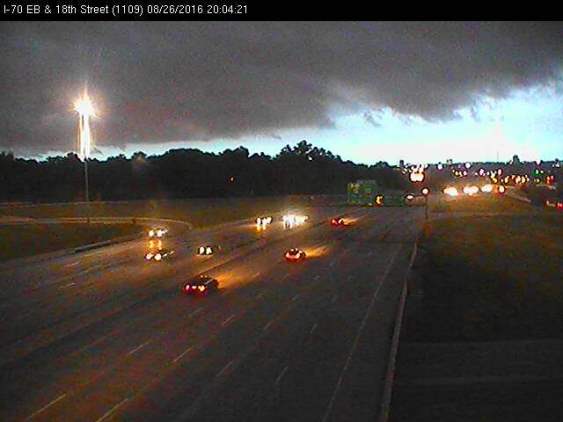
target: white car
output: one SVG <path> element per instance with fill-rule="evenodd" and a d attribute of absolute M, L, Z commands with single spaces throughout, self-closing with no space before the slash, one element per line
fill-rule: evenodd
<path fill-rule="evenodd" d="M 159 238 L 163 237 L 168 231 L 168 229 L 160 227 L 158 228 L 154 228 L 150 229 L 148 233 L 150 239 L 151 238 L 155 237 Z"/>
<path fill-rule="evenodd" d="M 217 245 L 203 245 L 197 248 L 197 254 L 201 256 L 207 256 L 212 255 L 221 248 Z"/>

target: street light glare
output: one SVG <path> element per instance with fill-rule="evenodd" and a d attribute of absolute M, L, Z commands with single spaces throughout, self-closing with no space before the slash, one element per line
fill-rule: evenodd
<path fill-rule="evenodd" d="M 75 102 L 75 111 L 79 113 L 81 116 L 85 116 L 87 117 L 91 116 L 95 116 L 95 113 L 93 105 L 87 93 L 84 94 L 84 95 Z"/>
<path fill-rule="evenodd" d="M 92 102 L 89 97 L 87 92 L 85 91 L 82 97 L 79 98 L 75 103 L 75 110 L 79 115 L 79 157 L 83 160 L 89 159 L 92 146 L 92 140 L 89 121 L 91 116 L 95 116 L 95 111 Z"/>

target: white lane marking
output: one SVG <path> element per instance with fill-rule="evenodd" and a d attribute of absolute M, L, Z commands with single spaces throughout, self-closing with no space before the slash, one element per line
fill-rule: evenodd
<path fill-rule="evenodd" d="M 233 319 L 234 319 L 236 315 L 234 314 L 232 315 L 222 322 L 222 326 L 224 327 L 231 323 Z"/>
<path fill-rule="evenodd" d="M 320 277 L 320 275 L 316 275 L 314 278 L 314 280 L 318 280 Z"/>
<path fill-rule="evenodd" d="M 201 307 L 197 309 L 188 315 L 189 318 L 193 317 L 202 311 L 203 311 L 203 309 L 205 308 Z"/>
<path fill-rule="evenodd" d="M 80 264 L 81 261 L 78 261 L 65 265 L 65 268 L 72 267 L 76 266 L 76 265 Z"/>
<path fill-rule="evenodd" d="M 57 289 L 61 290 L 76 285 L 76 283 L 74 282 L 70 282 L 72 283 L 69 283 L 63 286 L 61 286 Z"/>
<path fill-rule="evenodd" d="M 312 335 L 315 330 L 316 329 L 318 324 L 316 323 L 314 323 L 309 333 L 309 335 Z"/>
<path fill-rule="evenodd" d="M 292 301 L 296 301 L 300 296 L 300 294 L 296 294 L 291 300 Z"/>
<path fill-rule="evenodd" d="M 287 279 L 290 275 L 288 272 L 282 279 L 282 281 Z"/>
<path fill-rule="evenodd" d="M 337 263 L 334 261 L 329 264 L 330 267 L 335 267 L 333 266 Z"/>
<path fill-rule="evenodd" d="M 130 399 L 126 398 L 114 406 L 98 419 L 97 418 L 96 422 L 100 422 L 102 421 L 113 414 L 116 410 L 126 402 Z"/>
<path fill-rule="evenodd" d="M 360 338 L 376 300 L 378 294 L 388 275 L 401 247 L 397 247 L 391 260 L 390 259 L 379 284 L 374 293 L 362 320 L 355 337 L 351 348 L 348 354 L 344 365 L 341 371 L 336 385 L 323 417 L 322 422 L 326 422 L 329 418 L 333 408 L 336 397 L 343 381 L 343 378 L 349 366 L 358 344 Z"/>
<path fill-rule="evenodd" d="M 262 272 L 257 272 L 252 276 L 254 277 L 258 277 L 261 273 Z"/>
<path fill-rule="evenodd" d="M 29 420 L 33 418 L 47 409 L 59 401 L 66 397 L 66 393 L 64 393 L 41 408 L 29 416 L 26 420 Z"/>
<path fill-rule="evenodd" d="M 131 355 L 135 353 L 144 347 L 152 341 L 150 340 L 148 340 L 148 341 L 138 346 L 130 351 L 129 351 L 127 355 Z"/>
<path fill-rule="evenodd" d="M 174 363 L 176 363 L 183 357 L 192 350 L 193 350 L 193 346 L 191 346 L 188 348 L 174 359 L 173 362 Z"/>
<path fill-rule="evenodd" d="M 272 320 L 271 320 L 263 327 L 263 331 L 267 331 L 271 326 L 274 322 L 273 318 Z"/>
<path fill-rule="evenodd" d="M 262 299 L 264 296 L 264 292 L 260 292 L 256 297 L 256 299 Z"/>
<path fill-rule="evenodd" d="M 112 333 L 108 334 L 107 334 L 101 337 L 89 344 L 80 349 L 79 352 L 81 352 L 88 349 L 88 348 L 92 347 L 97 344 L 101 342 L 107 338 Z"/>
<path fill-rule="evenodd" d="M 275 384 L 277 387 L 284 376 L 288 369 L 288 366 L 286 366 L 280 373 L 278 376 L 275 381 Z"/>
<path fill-rule="evenodd" d="M 217 373 L 216 377 L 220 377 L 226 373 L 233 364 L 234 362 L 234 360 L 232 360 L 228 363 Z"/>

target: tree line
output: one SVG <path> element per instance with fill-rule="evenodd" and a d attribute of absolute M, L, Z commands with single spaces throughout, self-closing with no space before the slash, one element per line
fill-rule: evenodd
<path fill-rule="evenodd" d="M 370 166 L 346 161 L 322 148 L 317 148 L 304 140 L 293 146 L 286 146 L 274 157 L 264 154 L 250 154 L 246 148 L 227 149 L 220 153 L 210 153 L 195 149 L 172 149 L 160 155 L 147 156 L 144 152 L 134 153 L 130 158 L 120 155 L 102 160 L 88 159 L 89 188 L 91 200 L 171 199 L 176 198 L 279 195 L 298 194 L 344 194 L 348 182 L 358 179 L 375 179 L 383 188 L 396 189 L 404 188 L 407 182 L 398 170 L 383 162 Z M 19 158 L 8 152 L 0 152 L 0 201 L 62 202 L 71 201 L 81 201 L 85 199 L 84 164 L 74 153 L 40 160 Z"/>

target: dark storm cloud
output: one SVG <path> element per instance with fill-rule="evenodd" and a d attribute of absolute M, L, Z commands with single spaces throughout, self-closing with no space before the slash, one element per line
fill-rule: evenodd
<path fill-rule="evenodd" d="M 504 97 L 514 89 L 549 83 L 561 77 L 563 53 L 563 26 L 559 23 L 276 23 L 164 22 L 78 22 L 74 23 L 3 23 L 0 32 L 2 51 L 0 78 L 2 112 L 0 116 L 0 147 L 23 151 L 67 150 L 72 148 L 76 132 L 76 122 L 71 112 L 73 100 L 86 80 L 101 113 L 94 130 L 99 144 L 121 146 L 127 143 L 160 143 L 165 141 L 202 140 L 271 134 L 287 128 L 334 126 L 334 117 L 342 113 L 389 108 L 402 117 L 417 116 L 431 121 L 456 118 L 456 108 L 477 106 L 481 96 Z"/>

